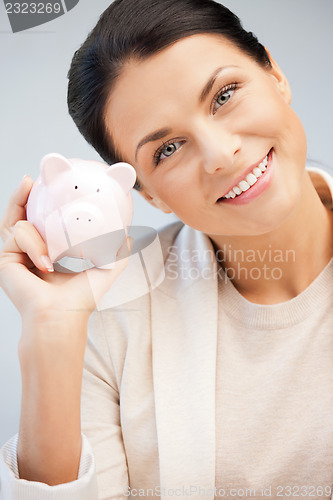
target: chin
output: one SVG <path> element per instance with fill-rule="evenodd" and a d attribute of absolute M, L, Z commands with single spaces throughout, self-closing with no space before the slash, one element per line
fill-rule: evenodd
<path fill-rule="evenodd" d="M 283 197 L 279 199 L 271 201 L 270 205 L 263 213 L 259 221 L 254 221 L 251 225 L 251 230 L 247 230 L 248 235 L 260 235 L 269 233 L 276 230 L 284 224 L 294 212 L 299 204 L 301 199 L 301 191 L 293 196 Z"/>
<path fill-rule="evenodd" d="M 211 231 L 211 234 L 218 234 L 228 236 L 244 237 L 258 236 L 270 233 L 276 230 L 284 224 L 293 213 L 299 204 L 301 197 L 301 191 L 300 191 L 292 196 L 290 192 L 288 197 L 285 192 L 283 196 L 277 196 L 270 200 L 269 204 L 264 209 L 260 208 L 260 216 L 256 215 L 253 217 L 249 217 L 240 223 L 235 221 L 230 227 L 219 227 L 218 230 Z"/>

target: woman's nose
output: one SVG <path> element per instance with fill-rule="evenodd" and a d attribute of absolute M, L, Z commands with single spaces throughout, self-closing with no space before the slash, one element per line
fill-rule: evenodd
<path fill-rule="evenodd" d="M 241 148 L 241 140 L 239 135 L 228 130 L 220 124 L 212 123 L 211 126 L 206 126 L 201 128 L 199 136 L 200 136 L 199 142 L 200 154 L 202 166 L 207 173 L 214 173 L 218 170 L 227 170 L 233 167 L 237 157 L 237 155 Z"/>

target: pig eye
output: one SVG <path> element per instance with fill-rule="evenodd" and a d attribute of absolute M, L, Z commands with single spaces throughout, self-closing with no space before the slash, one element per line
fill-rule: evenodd
<path fill-rule="evenodd" d="M 75 186 L 75 189 L 78 189 L 78 186 Z"/>

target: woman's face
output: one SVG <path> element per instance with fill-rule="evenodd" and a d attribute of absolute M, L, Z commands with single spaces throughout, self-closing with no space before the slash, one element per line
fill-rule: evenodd
<path fill-rule="evenodd" d="M 185 38 L 144 61 L 131 60 L 126 64 L 113 89 L 106 108 L 105 123 L 121 157 L 134 166 L 143 188 L 142 195 L 151 203 L 166 212 L 173 212 L 186 224 L 207 234 L 236 235 L 259 235 L 277 228 L 292 212 L 300 200 L 306 159 L 306 137 L 300 121 L 290 106 L 291 97 L 288 82 L 274 60 L 272 69 L 265 69 L 220 35 L 202 34 Z M 217 201 L 236 186 L 271 152 L 268 167 L 262 174 L 254 185 L 246 189 L 244 194 L 228 200 Z"/>

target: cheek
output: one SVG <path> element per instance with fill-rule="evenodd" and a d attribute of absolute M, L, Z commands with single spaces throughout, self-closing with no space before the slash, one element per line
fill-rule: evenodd
<path fill-rule="evenodd" d="M 236 126 L 235 131 L 247 135 L 259 135 L 264 138 L 281 136 L 288 124 L 291 108 L 277 91 L 276 89 L 264 86 L 260 86 L 243 95 L 236 109 L 236 115 L 231 114 L 230 118 Z"/>
<path fill-rule="evenodd" d="M 299 118 L 292 108 L 274 88 L 267 89 L 263 88 L 255 93 L 256 98 L 250 99 L 247 98 L 241 111 L 242 119 L 239 115 L 239 123 L 241 123 L 243 134 L 252 135 L 262 138 L 271 140 L 269 144 L 275 147 L 276 151 L 284 166 L 286 168 L 288 164 L 294 164 L 294 173 L 300 177 L 305 165 L 307 150 L 307 142 L 304 128 Z"/>
<path fill-rule="evenodd" d="M 194 179 L 193 173 L 196 171 L 194 165 L 186 164 L 179 164 L 172 166 L 161 163 L 156 167 L 156 171 L 151 174 L 147 180 L 147 187 L 150 187 L 152 192 L 165 201 L 170 207 L 178 205 L 180 207 L 190 202 L 191 197 L 194 197 L 197 183 Z"/>
<path fill-rule="evenodd" d="M 202 210 L 202 202 L 203 198 L 202 187 L 194 177 L 193 174 L 195 167 L 192 171 L 192 177 L 187 168 L 183 168 L 179 165 L 173 169 L 169 169 L 164 173 L 163 178 L 159 179 L 154 182 L 154 191 L 159 198 L 164 201 L 176 216 L 186 224 L 194 227 L 200 217 L 198 210 Z"/>

